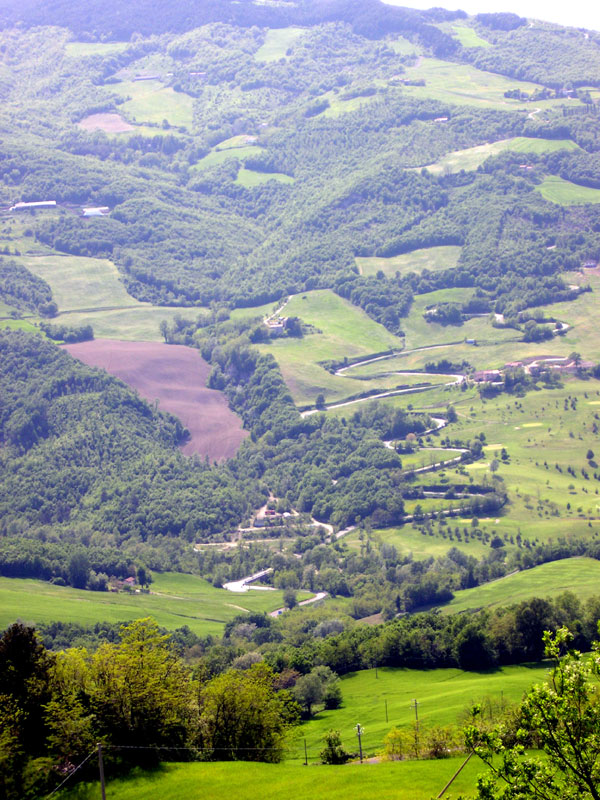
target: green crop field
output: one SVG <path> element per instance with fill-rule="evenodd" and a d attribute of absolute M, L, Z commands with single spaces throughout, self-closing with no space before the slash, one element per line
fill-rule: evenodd
<path fill-rule="evenodd" d="M 213 586 L 199 577 L 175 573 L 155 574 L 150 594 L 135 594 L 104 592 L 93 592 L 57 586 L 41 581 L 10 578 L 0 578 L 0 629 L 19 619 L 27 623 L 59 621 L 91 625 L 98 621 L 119 622 L 150 616 L 167 629 L 174 629 L 187 624 L 197 635 L 219 634 L 228 620 L 247 611 L 271 611 L 283 606 L 283 592 L 279 590 L 269 591 L 249 591 L 245 593 L 233 593 Z M 309 592 L 300 592 L 303 598 L 311 596 Z"/>
<path fill-rule="evenodd" d="M 579 185 L 563 179 L 557 176 L 547 176 L 542 183 L 536 188 L 546 200 L 561 205 L 567 206 L 600 203 L 600 189 L 591 188 Z"/>
<path fill-rule="evenodd" d="M 255 54 L 255 60 L 265 62 L 273 61 L 286 57 L 286 52 L 297 40 L 306 31 L 302 28 L 296 27 L 287 27 L 289 28 L 274 29 L 268 30 L 265 39 L 264 43 Z"/>
<path fill-rule="evenodd" d="M 576 587 L 577 597 L 581 600 L 600 595 L 600 562 L 590 558 L 570 558 L 548 563 L 511 575 L 471 589 L 457 591 L 453 600 L 443 606 L 443 611 L 447 613 L 457 613 L 482 608 L 507 605 L 536 597 L 554 597 L 565 591 L 572 591 Z"/>
<path fill-rule="evenodd" d="M 66 55 L 69 57 L 78 58 L 96 55 L 104 56 L 109 54 L 121 52 L 131 45 L 126 42 L 68 42 L 65 46 Z"/>
<path fill-rule="evenodd" d="M 419 98 L 429 98 L 445 102 L 453 102 L 458 104 L 509 110 L 519 108 L 529 108 L 529 104 L 516 100 L 503 97 L 505 91 L 517 88 L 525 92 L 531 93 L 541 88 L 538 84 L 523 81 L 480 70 L 472 66 L 456 64 L 432 58 L 423 58 L 417 65 L 406 70 L 406 77 L 412 79 L 425 79 L 426 86 L 405 86 L 402 91 Z M 565 101 L 555 100 L 536 101 L 536 108 L 548 108 L 560 105 Z"/>
<path fill-rule="evenodd" d="M 149 772 L 135 771 L 128 777 L 110 781 L 110 766 L 107 767 L 107 800 L 146 800 L 150 797 L 166 800 L 203 800 L 208 797 L 212 800 L 228 800 L 233 796 L 240 800 L 255 800 L 258 793 L 265 800 L 302 800 L 325 797 L 329 800 L 345 800 L 349 797 L 359 797 L 363 800 L 379 800 L 383 797 L 404 797 L 413 800 L 428 800 L 438 794 L 464 761 L 464 755 L 436 761 L 409 761 L 392 763 L 334 766 L 254 763 L 250 762 L 184 763 L 163 764 L 159 769 Z M 458 793 L 468 793 L 474 790 L 477 776 L 486 772 L 481 762 L 471 760 L 452 785 L 451 793 L 444 797 L 456 797 Z M 100 789 L 97 784 L 81 785 L 73 792 L 63 792 L 56 796 L 63 800 L 100 800 Z"/>
<path fill-rule="evenodd" d="M 508 150 L 526 154 L 530 153 L 539 154 L 550 152 L 555 152 L 562 149 L 575 150 L 579 149 L 576 143 L 568 139 L 551 140 L 547 139 L 527 137 L 514 137 L 449 153 L 434 163 L 426 165 L 426 169 L 433 174 L 452 174 L 462 170 L 469 171 L 475 170 L 490 157 Z"/>
<path fill-rule="evenodd" d="M 405 254 L 389 258 L 369 257 L 359 257 L 355 259 L 361 274 L 368 276 L 377 274 L 380 269 L 388 277 L 393 277 L 398 271 L 402 276 L 413 271 L 420 274 L 423 270 L 439 271 L 456 267 L 462 248 L 458 246 L 439 246 L 415 250 Z"/>
<path fill-rule="evenodd" d="M 463 47 L 479 47 L 488 48 L 492 46 L 490 43 L 479 36 L 474 29 L 469 26 L 456 24 L 451 26 L 453 32 Z"/>
<path fill-rule="evenodd" d="M 382 326 L 371 319 L 360 309 L 329 290 L 319 290 L 292 297 L 285 309 L 285 315 L 296 316 L 321 331 L 307 335 L 301 339 L 281 338 L 261 347 L 262 352 L 271 352 L 279 363 L 286 381 L 296 402 L 300 404 L 313 404 L 318 393 L 323 392 L 329 402 L 369 390 L 370 384 L 365 381 L 359 381 L 343 376 L 333 376 L 317 363 L 329 359 L 352 358 L 401 347 L 401 341 Z M 403 381 L 392 378 L 391 383 L 396 384 Z M 376 384 L 387 386 L 391 381 L 385 382 Z"/>
<path fill-rule="evenodd" d="M 364 727 L 363 747 L 366 754 L 373 755 L 381 750 L 385 734 L 395 725 L 402 727 L 409 727 L 414 719 L 413 698 L 418 700 L 419 721 L 423 726 L 457 724 L 473 704 L 486 698 L 503 698 L 505 702 L 517 702 L 533 684 L 544 681 L 547 665 L 543 664 L 511 666 L 483 672 L 465 672 L 458 669 L 419 670 L 394 668 L 369 669 L 341 677 L 343 704 L 340 709 L 320 712 L 311 720 L 302 725 L 300 732 L 306 740 L 310 759 L 318 754 L 321 738 L 330 729 L 339 730 L 346 749 L 353 751 L 357 750 L 355 728 L 357 723 Z M 304 757 L 303 743 L 299 742 L 289 758 L 299 761 Z M 386 722 L 386 699 L 388 721 Z"/>
<path fill-rule="evenodd" d="M 271 180 L 287 184 L 293 184 L 296 179 L 283 173 L 265 173 L 247 169 L 242 167 L 239 171 L 235 182 L 247 188 L 251 188 L 265 183 Z"/>
<path fill-rule="evenodd" d="M 170 87 L 165 87 L 160 81 L 154 80 L 146 81 L 125 81 L 115 84 L 111 88 L 122 96 L 131 98 L 123 103 L 120 108 L 126 117 L 133 122 L 154 123 L 160 125 L 165 118 L 170 125 L 184 127 L 191 131 L 193 124 L 193 98 L 183 92 L 176 92 Z"/>

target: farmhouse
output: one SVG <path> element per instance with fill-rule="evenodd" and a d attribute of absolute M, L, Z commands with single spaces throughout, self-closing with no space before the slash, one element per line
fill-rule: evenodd
<path fill-rule="evenodd" d="M 286 317 L 277 316 L 265 320 L 265 324 L 269 330 L 270 334 L 275 336 L 280 335 L 283 333 L 287 325 L 288 318 Z"/>
<path fill-rule="evenodd" d="M 478 382 L 490 382 L 498 380 L 501 378 L 501 372 L 498 370 L 483 370 L 479 371 L 475 371 L 472 376 L 473 381 Z"/>

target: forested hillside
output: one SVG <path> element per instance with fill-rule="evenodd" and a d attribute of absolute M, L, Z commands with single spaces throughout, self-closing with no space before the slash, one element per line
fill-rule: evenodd
<path fill-rule="evenodd" d="M 546 666 L 527 664 L 551 655 L 560 678 L 559 646 L 593 647 L 600 613 L 597 595 L 600 553 L 600 342 L 596 325 L 600 265 L 600 34 L 502 13 L 419 11 L 370 0 L 246 0 L 55 2 L 0 0 L 0 624 L 0 794 L 10 800 L 40 800 L 63 780 L 96 778 L 88 760 L 100 741 L 111 778 L 166 760 L 310 760 L 286 731 L 302 722 L 318 761 L 340 765 L 353 756 L 358 722 L 368 721 L 367 756 L 396 762 L 463 755 L 465 708 L 489 678 L 488 719 L 467 734 L 467 750 L 486 756 L 518 741 L 529 750 L 544 743 L 515 701 Z M 570 655 L 586 691 L 594 668 Z M 436 795 L 431 772 L 414 798 Z M 427 725 L 408 726 L 421 701 Z M 401 728 L 388 730 L 388 698 Z M 509 732 L 504 740 L 489 732 L 499 720 Z"/>

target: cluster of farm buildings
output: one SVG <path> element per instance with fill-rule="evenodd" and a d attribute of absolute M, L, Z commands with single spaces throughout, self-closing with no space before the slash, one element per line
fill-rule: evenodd
<path fill-rule="evenodd" d="M 589 361 L 577 360 L 567 357 L 541 356 L 543 357 L 533 357 L 507 363 L 500 369 L 475 371 L 470 377 L 472 381 L 479 383 L 487 382 L 491 383 L 502 382 L 505 374 L 512 370 L 522 369 L 526 374 L 536 377 L 544 370 L 551 370 L 559 374 L 577 374 L 580 370 L 590 369 L 595 366 L 594 362 Z"/>

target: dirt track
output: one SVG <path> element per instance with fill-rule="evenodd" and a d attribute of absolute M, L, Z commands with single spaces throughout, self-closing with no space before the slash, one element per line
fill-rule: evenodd
<path fill-rule="evenodd" d="M 138 391 L 140 395 L 151 402 L 158 399 L 160 408 L 177 416 L 190 431 L 191 438 L 181 450 L 187 455 L 207 455 L 210 460 L 220 460 L 234 455 L 247 433 L 242 427 L 241 421 L 229 408 L 225 396 L 220 392 L 206 388 L 206 382 L 211 366 L 202 359 L 198 351 L 186 346 L 147 342 L 130 342 L 100 339 L 64 346 L 71 355 L 91 366 L 102 368 L 119 378 Z"/>

